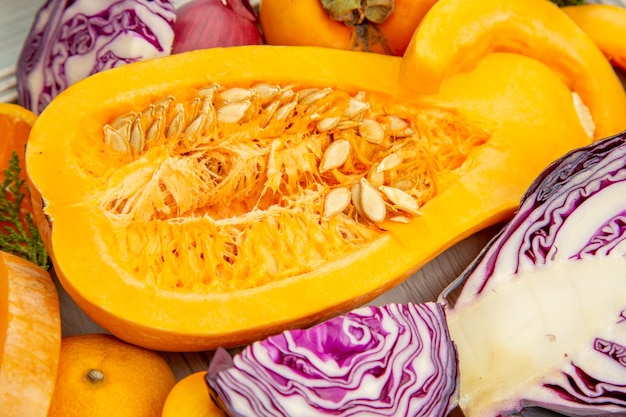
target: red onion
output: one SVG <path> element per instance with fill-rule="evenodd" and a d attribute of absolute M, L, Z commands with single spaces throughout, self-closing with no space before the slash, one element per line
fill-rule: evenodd
<path fill-rule="evenodd" d="M 178 53 L 192 50 L 216 47 L 224 47 L 244 45 L 255 45 L 264 43 L 258 24 L 258 16 L 248 0 L 193 0 L 178 8 L 176 22 L 174 26 L 174 41 L 172 53 Z"/>

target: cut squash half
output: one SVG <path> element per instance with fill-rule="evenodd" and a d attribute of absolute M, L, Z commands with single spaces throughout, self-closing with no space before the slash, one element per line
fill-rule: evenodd
<path fill-rule="evenodd" d="M 124 340 L 153 349 L 171 351 L 194 351 L 242 345 L 288 328 L 307 326 L 365 303 L 398 284 L 453 244 L 485 227 L 509 218 L 529 184 L 546 165 L 568 150 L 591 142 L 581 123 L 569 89 L 556 74 L 535 60 L 514 54 L 492 54 L 480 62 L 474 70 L 449 77 L 437 95 L 417 96 L 399 80 L 401 58 L 312 47 L 247 46 L 191 52 L 108 70 L 75 84 L 54 100 L 36 121 L 27 148 L 27 168 L 40 227 L 60 280 L 67 292 L 96 323 Z"/>

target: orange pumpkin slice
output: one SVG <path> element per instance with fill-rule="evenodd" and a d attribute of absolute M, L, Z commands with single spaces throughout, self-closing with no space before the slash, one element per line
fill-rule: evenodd
<path fill-rule="evenodd" d="M 27 140 L 31 129 L 37 117 L 34 113 L 23 107 L 12 103 L 0 103 L 0 168 L 0 179 L 4 180 L 4 172 L 8 167 L 14 152 L 16 153 L 19 161 L 20 173 L 20 179 L 26 179 L 24 159 Z M 25 218 L 26 214 L 32 211 L 29 198 L 25 198 L 20 206 L 24 225 L 26 227 Z M 3 228 L 9 226 L 7 223 L 0 223 Z M 12 199 L 10 195 L 7 195 L 8 199 Z"/>
<path fill-rule="evenodd" d="M 29 133 L 37 117 L 35 114 L 21 106 L 11 103 L 0 103 L 0 130 L 2 137 L 2 146 L 0 146 L 0 166 L 7 167 L 13 151 L 17 152 L 22 163 L 21 168 L 24 173 L 23 157 Z"/>
<path fill-rule="evenodd" d="M 50 405 L 56 379 L 60 348 L 61 330 L 59 303 L 56 288 L 48 272 L 30 262 L 11 254 L 0 252 L 0 409 L 5 417 L 46 417 Z"/>
<path fill-rule="evenodd" d="M 473 68 L 482 57 L 494 52 L 518 53 L 536 59 L 553 69 L 569 87 L 580 96 L 591 112 L 597 128 L 596 139 L 619 133 L 626 128 L 626 97 L 621 83 L 607 59 L 589 36 L 552 2 L 543 0 L 512 1 L 490 0 L 440 0 L 429 11 L 414 34 L 404 56 L 400 75 L 407 85 L 419 94 L 437 93 L 443 80 L 455 73 Z"/>
<path fill-rule="evenodd" d="M 529 58 L 507 54 L 493 55 L 474 70 L 451 78 L 436 97 L 417 97 L 398 80 L 401 58 L 315 47 L 250 46 L 190 52 L 103 72 L 72 86 L 40 115 L 28 140 L 27 163 L 32 189 L 41 196 L 39 222 L 58 275 L 67 292 L 95 322 L 124 340 L 158 350 L 188 351 L 240 345 L 288 328 L 306 326 L 361 305 L 396 285 L 447 248 L 480 229 L 508 218 L 531 181 L 546 165 L 567 150 L 590 142 L 572 103 L 571 92 L 551 70 Z"/>

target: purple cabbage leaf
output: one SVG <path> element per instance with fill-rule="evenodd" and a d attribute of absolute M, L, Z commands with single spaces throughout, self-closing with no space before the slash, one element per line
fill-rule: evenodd
<path fill-rule="evenodd" d="M 522 198 L 519 211 L 439 300 L 443 303 L 451 301 L 454 287 L 461 286 L 458 298 L 446 307 L 449 331 L 458 349 L 461 376 L 459 405 L 466 417 L 490 417 L 516 415 L 525 410 L 548 410 L 568 416 L 626 416 L 626 132 L 572 151 L 550 165 L 537 178 Z"/>
<path fill-rule="evenodd" d="M 392 304 L 379 307 L 362 307 L 304 330 L 288 330 L 249 345 L 233 357 L 223 350 L 218 350 L 209 367 L 206 380 L 219 402 L 233 417 L 393 416 L 398 417 L 444 417 L 457 405 L 458 391 L 458 366 L 456 350 L 447 330 L 443 305 L 433 302 L 422 304 Z"/>
<path fill-rule="evenodd" d="M 176 19 L 174 0 L 47 0 L 38 11 L 22 47 L 16 69 L 18 97 L 19 104 L 39 114 L 55 96 L 76 82 L 100 71 L 130 63 L 171 54 L 174 37 L 173 26 Z"/>

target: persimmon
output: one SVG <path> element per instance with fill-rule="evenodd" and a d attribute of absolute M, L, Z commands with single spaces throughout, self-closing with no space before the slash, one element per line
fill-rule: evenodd
<path fill-rule="evenodd" d="M 400 56 L 404 53 L 415 29 L 423 17 L 437 0 L 390 0 L 376 2 L 376 6 L 360 6 L 361 2 L 347 1 L 330 2 L 322 0 L 263 0 L 260 5 L 260 21 L 267 43 L 276 45 L 309 46 L 320 46 L 338 49 L 365 51 Z"/>

